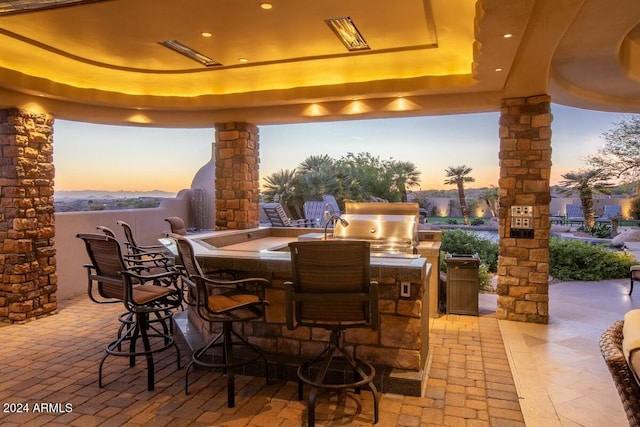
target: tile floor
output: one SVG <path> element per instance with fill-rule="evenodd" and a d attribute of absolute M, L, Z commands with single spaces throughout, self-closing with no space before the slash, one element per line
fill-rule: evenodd
<path fill-rule="evenodd" d="M 381 397 L 380 426 L 562 426 L 627 426 L 620 402 L 598 348 L 599 334 L 627 311 L 640 306 L 640 296 L 627 297 L 627 281 L 567 283 L 550 286 L 551 320 L 550 325 L 535 325 L 495 320 L 495 295 L 481 295 L 481 313 L 480 317 L 449 315 L 432 320 L 430 374 L 423 398 L 386 394 Z M 220 373 L 198 371 L 189 396 L 184 396 L 184 368 L 188 356 L 182 347 L 182 369 L 177 370 L 174 351 L 164 352 L 156 361 L 156 390 L 147 392 L 144 363 L 129 369 L 125 359 L 109 358 L 105 366 L 105 389 L 97 387 L 97 366 L 106 343 L 117 326 L 114 316 L 121 311 L 120 305 L 98 306 L 82 296 L 60 302 L 58 314 L 23 324 L 0 326 L 0 426 L 117 426 L 121 425 L 178 426 L 300 426 L 306 424 L 306 406 L 296 399 L 296 383 L 275 381 L 267 386 L 263 378 L 237 377 L 237 405 L 232 410 L 226 407 L 225 380 Z M 324 398 L 317 409 L 317 425 L 372 425 L 372 401 L 369 392 L 360 395 L 348 394 L 344 399 Z M 29 403 L 29 412 L 16 413 L 16 404 Z"/>

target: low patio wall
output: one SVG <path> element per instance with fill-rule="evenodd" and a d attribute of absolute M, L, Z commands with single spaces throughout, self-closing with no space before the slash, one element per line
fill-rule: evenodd
<path fill-rule="evenodd" d="M 121 220 L 130 224 L 134 230 L 137 243 L 142 245 L 149 244 L 157 244 L 157 239 L 170 231 L 169 226 L 163 219 L 169 216 L 177 216 L 182 217 L 189 227 L 191 190 L 182 190 L 175 198 L 163 200 L 158 208 L 81 212 L 55 213 L 55 242 L 58 282 L 57 299 L 66 299 L 87 291 L 87 280 L 86 271 L 82 266 L 89 262 L 83 242 L 75 236 L 79 233 L 97 233 L 96 227 L 100 225 L 106 226 L 112 229 L 121 243 L 125 241 L 125 237 L 121 227 L 115 222 Z"/>

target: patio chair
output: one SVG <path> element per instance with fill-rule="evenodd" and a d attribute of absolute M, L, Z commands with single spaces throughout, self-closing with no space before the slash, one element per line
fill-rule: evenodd
<path fill-rule="evenodd" d="M 117 221 L 116 224 L 122 226 L 125 236 L 126 240 L 125 245 L 129 254 L 134 255 L 163 256 L 167 256 L 166 248 L 162 245 L 139 245 L 135 239 L 133 230 L 131 226 L 127 223 L 123 221 Z"/>
<path fill-rule="evenodd" d="M 124 261 L 118 241 L 109 236 L 96 234 L 78 234 L 77 237 L 83 240 L 91 263 L 84 266 L 87 270 L 88 278 L 88 293 L 94 302 L 122 302 L 127 312 L 119 316 L 120 326 L 116 339 L 108 343 L 99 365 L 99 388 L 103 387 L 102 375 L 104 363 L 109 356 L 128 357 L 130 367 L 135 366 L 136 357 L 145 357 L 147 364 L 147 388 L 150 392 L 155 386 L 154 374 L 155 370 L 153 355 L 173 347 L 177 354 L 177 368 L 180 369 L 180 353 L 173 337 L 172 310 L 180 306 L 182 299 L 182 290 L 178 288 L 177 280 L 179 273 L 173 269 L 168 269 L 162 274 L 144 274 L 145 268 L 132 267 Z M 98 292 L 105 301 L 100 301 L 94 298 L 92 288 L 97 285 Z M 137 348 L 139 338 L 142 342 L 143 348 Z"/>
<path fill-rule="evenodd" d="M 116 238 L 114 231 L 108 227 L 104 226 L 97 226 L 96 229 L 102 232 L 107 236 L 114 238 Z"/>
<path fill-rule="evenodd" d="M 605 205 L 604 207 L 603 216 L 596 218 L 596 222 L 609 223 L 613 219 L 619 219 L 621 216 L 621 205 Z"/>
<path fill-rule="evenodd" d="M 260 359 L 264 360 L 266 380 L 269 384 L 268 363 L 261 348 L 249 342 L 240 335 L 242 323 L 264 318 L 266 306 L 270 303 L 264 298 L 266 286 L 271 282 L 263 278 L 249 278 L 238 280 L 222 280 L 205 276 L 195 257 L 191 242 L 183 237 L 177 236 L 176 242 L 185 273 L 183 280 L 189 287 L 191 296 L 195 299 L 194 305 L 197 316 L 210 325 L 218 323 L 222 325 L 219 333 L 204 346 L 194 351 L 185 375 L 185 394 L 188 394 L 189 382 L 189 373 L 194 366 L 222 369 L 227 377 L 227 406 L 232 409 L 235 405 L 235 369 L 251 364 Z M 237 348 L 246 350 L 242 359 L 233 356 Z M 221 355 L 215 355 L 212 351 L 217 347 L 221 348 Z"/>
<path fill-rule="evenodd" d="M 266 203 L 262 204 L 262 207 L 273 227 L 313 227 L 315 222 L 308 219 L 302 219 L 296 220 L 289 218 L 281 204 L 273 202 L 271 203 Z"/>
<path fill-rule="evenodd" d="M 323 201 L 325 205 L 325 211 L 329 211 L 329 216 L 334 216 L 332 215 L 340 216 L 341 212 L 338 204 L 334 196 L 332 195 L 323 195 Z"/>
<path fill-rule="evenodd" d="M 574 223 L 578 223 L 580 224 L 584 223 L 584 216 L 582 210 L 582 206 L 579 204 L 566 204 L 566 214 L 567 220 L 570 224 Z"/>
<path fill-rule="evenodd" d="M 324 228 L 328 220 L 325 216 L 325 203 L 322 201 L 306 201 L 303 206 L 304 214 L 305 218 L 309 221 L 313 221 L 316 228 Z"/>
<path fill-rule="evenodd" d="M 314 427 L 316 398 L 319 390 L 334 391 L 367 388 L 372 392 L 374 403 L 374 425 L 378 420 L 379 408 L 377 390 L 374 384 L 375 370 L 371 363 L 355 358 L 353 347 L 344 344 L 344 333 L 351 328 L 365 328 L 377 330 L 379 321 L 378 306 L 378 283 L 370 280 L 370 244 L 363 241 L 309 241 L 289 243 L 293 281 L 285 282 L 285 315 L 288 329 L 293 330 L 299 327 L 316 327 L 330 331 L 329 342 L 323 351 L 312 360 L 304 362 L 297 370 L 299 400 L 303 399 L 303 383 L 311 386 L 308 403 L 308 425 Z"/>
<path fill-rule="evenodd" d="M 613 323 L 603 334 L 600 339 L 599 343 L 602 355 L 612 377 L 622 403 L 627 418 L 630 426 L 640 426 L 640 387 L 625 357 L 622 346 L 624 321 L 620 320 Z"/>
<path fill-rule="evenodd" d="M 182 218 L 176 216 L 168 217 L 163 220 L 169 223 L 172 234 L 183 235 L 187 235 L 188 232 L 185 224 Z"/>

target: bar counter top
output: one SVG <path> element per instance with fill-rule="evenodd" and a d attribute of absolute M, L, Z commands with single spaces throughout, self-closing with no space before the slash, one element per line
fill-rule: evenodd
<path fill-rule="evenodd" d="M 303 233 L 299 235 L 281 236 L 269 234 L 279 231 L 272 228 L 244 230 L 233 233 L 201 233 L 184 236 L 193 242 L 196 256 L 203 267 L 209 268 L 269 272 L 289 272 L 291 259 L 288 247 L 289 242 L 322 239 L 322 233 Z M 422 281 L 427 273 L 427 259 L 417 254 L 385 254 L 371 253 L 371 277 L 395 277 L 402 280 Z M 420 242 L 426 246 L 434 242 Z"/>

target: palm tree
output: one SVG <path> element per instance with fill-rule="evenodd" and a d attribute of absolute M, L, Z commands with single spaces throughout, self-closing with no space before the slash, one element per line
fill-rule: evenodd
<path fill-rule="evenodd" d="M 608 182 L 611 178 L 611 174 L 603 169 L 597 168 L 598 169 L 582 170 L 576 172 L 572 172 L 562 175 L 563 181 L 559 183 L 560 188 L 557 193 L 568 195 L 577 192 L 580 198 L 584 216 L 585 226 L 592 227 L 595 225 L 595 214 L 593 198 L 593 193 L 611 194 L 612 183 Z"/>
<path fill-rule="evenodd" d="M 491 213 L 492 217 L 496 216 L 497 209 L 499 196 L 498 191 L 498 187 L 492 186 L 489 188 L 484 190 L 484 191 L 480 197 L 485 203 L 487 207 Z"/>
<path fill-rule="evenodd" d="M 392 187 L 400 193 L 401 202 L 407 202 L 407 189 L 418 186 L 420 181 L 419 176 L 421 172 L 417 170 L 415 165 L 411 162 L 407 161 L 392 161 L 388 166 Z"/>
<path fill-rule="evenodd" d="M 296 198 L 295 189 L 295 185 L 297 173 L 296 169 L 291 170 L 282 170 L 275 172 L 264 178 L 265 184 L 264 201 L 269 202 L 279 202 L 285 207 L 289 208 L 295 205 Z M 297 209 L 294 207 L 293 211 L 297 213 Z"/>
<path fill-rule="evenodd" d="M 327 171 L 334 169 L 335 165 L 335 161 L 329 156 L 325 154 L 321 155 L 312 155 L 308 157 L 299 164 L 298 170 L 302 173 L 314 172 Z"/>
<path fill-rule="evenodd" d="M 458 190 L 458 196 L 461 210 L 464 222 L 465 225 L 469 225 L 469 215 L 465 197 L 464 186 L 465 183 L 474 182 L 474 178 L 467 176 L 472 170 L 472 168 L 471 168 L 464 165 L 455 167 L 449 166 L 445 171 L 447 179 L 444 182 L 445 185 L 456 185 Z"/>

